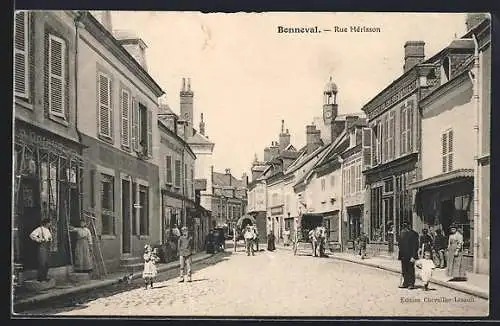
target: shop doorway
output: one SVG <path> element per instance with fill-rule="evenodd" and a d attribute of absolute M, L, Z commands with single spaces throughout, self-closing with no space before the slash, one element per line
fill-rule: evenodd
<path fill-rule="evenodd" d="M 18 207 L 19 215 L 20 247 L 20 254 L 21 262 L 26 270 L 36 269 L 38 260 L 38 247 L 36 243 L 30 239 L 31 232 L 40 225 L 41 219 L 41 213 L 39 188 L 37 179 L 32 177 L 22 177 L 20 182 Z"/>
<path fill-rule="evenodd" d="M 349 241 L 353 241 L 357 239 L 360 235 L 360 233 L 361 227 L 360 229 L 361 221 L 361 208 L 359 207 L 351 207 L 347 209 L 348 217 L 348 230 L 349 228 L 348 235 L 348 239 Z"/>
<path fill-rule="evenodd" d="M 130 181 L 122 179 L 122 254 L 131 254 L 131 208 L 130 185 Z"/>
<path fill-rule="evenodd" d="M 442 225 L 443 231 L 443 232 L 447 237 L 449 234 L 449 228 L 451 224 L 453 221 L 455 214 L 455 205 L 453 200 L 446 200 L 441 202 L 440 213 L 440 220 Z"/>

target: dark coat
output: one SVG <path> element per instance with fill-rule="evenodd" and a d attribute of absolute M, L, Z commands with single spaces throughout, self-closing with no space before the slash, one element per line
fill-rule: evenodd
<path fill-rule="evenodd" d="M 405 230 L 407 231 L 402 231 L 399 240 L 399 249 L 398 260 L 409 260 L 413 257 L 416 261 L 418 259 L 419 237 L 418 233 L 412 230 Z"/>

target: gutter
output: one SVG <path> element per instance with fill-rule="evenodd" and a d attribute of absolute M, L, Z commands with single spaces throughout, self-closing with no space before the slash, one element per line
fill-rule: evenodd
<path fill-rule="evenodd" d="M 80 33 L 79 28 L 84 26 L 81 20 L 87 13 L 81 11 L 77 11 L 75 15 L 74 21 L 75 25 L 75 52 L 74 59 L 75 57 L 74 68 L 74 77 L 75 99 L 75 127 L 78 138 L 80 144 L 82 144 L 82 137 L 78 127 L 78 47 L 79 49 L 78 43 L 80 37 Z"/>
<path fill-rule="evenodd" d="M 478 259 L 480 243 L 479 238 L 482 234 L 481 225 L 479 222 L 480 213 L 479 200 L 479 185 L 480 181 L 479 176 L 479 172 L 480 140 L 480 132 L 479 123 L 480 107 L 479 84 L 479 47 L 478 40 L 473 32 L 472 36 L 474 43 L 474 63 L 472 73 L 469 72 L 469 76 L 473 83 L 473 99 L 475 108 L 474 113 L 474 131 L 476 140 L 474 158 L 474 177 L 473 200 L 473 210 L 474 236 L 473 267 L 473 271 L 477 272 L 479 268 L 479 264 Z"/>

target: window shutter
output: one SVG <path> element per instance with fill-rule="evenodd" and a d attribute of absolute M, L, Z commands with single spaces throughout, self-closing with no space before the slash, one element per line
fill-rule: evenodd
<path fill-rule="evenodd" d="M 389 146 L 388 152 L 389 150 L 389 159 L 393 159 L 395 156 L 395 112 L 393 111 L 390 112 L 389 127 L 389 135 L 390 139 Z"/>
<path fill-rule="evenodd" d="M 407 119 L 406 113 L 406 109 L 404 106 L 401 110 L 400 115 L 400 131 L 401 129 L 400 136 L 400 155 L 402 155 L 406 153 L 406 117 Z"/>
<path fill-rule="evenodd" d="M 132 148 L 135 152 L 136 151 L 138 150 L 139 138 L 139 108 L 137 99 L 133 98 L 132 103 Z"/>
<path fill-rule="evenodd" d="M 28 28 L 28 13 L 20 11 L 15 14 L 14 58 L 14 89 L 15 95 L 23 97 L 28 97 L 28 57 L 29 57 L 28 50 L 29 39 Z"/>
<path fill-rule="evenodd" d="M 407 111 L 408 116 L 407 133 L 407 150 L 408 152 L 412 152 L 413 150 L 413 106 L 410 106 Z"/>
<path fill-rule="evenodd" d="M 147 146 L 148 156 L 151 157 L 153 156 L 153 151 L 152 153 L 153 145 L 153 141 L 152 132 L 153 126 L 152 111 L 148 109 L 147 114 Z"/>
<path fill-rule="evenodd" d="M 166 177 L 166 181 L 168 184 L 172 184 L 172 157 L 170 156 L 166 156 L 166 170 L 167 174 Z"/>
<path fill-rule="evenodd" d="M 442 136 L 442 171 L 443 173 L 447 172 L 447 143 L 448 145 L 447 137 L 447 133 L 443 133 Z"/>
<path fill-rule="evenodd" d="M 448 134 L 448 171 L 452 171 L 453 169 L 453 130 L 450 130 Z"/>
<path fill-rule="evenodd" d="M 121 139 L 122 145 L 126 147 L 130 147 L 130 135 L 129 137 L 130 131 L 130 95 L 128 91 L 122 89 L 120 94 L 121 116 Z"/>
<path fill-rule="evenodd" d="M 383 139 L 382 143 L 383 149 L 383 156 L 382 161 L 384 161 L 385 162 L 388 158 L 388 139 L 389 135 L 388 124 L 388 118 L 387 115 L 384 119 L 383 126 Z"/>
<path fill-rule="evenodd" d="M 370 128 L 363 128 L 362 131 L 362 155 L 363 163 L 362 163 L 364 168 L 369 168 L 371 167 L 372 151 L 371 145 L 372 131 Z"/>
<path fill-rule="evenodd" d="M 49 52 L 48 50 L 49 58 L 49 83 L 48 87 L 49 91 L 49 113 L 64 118 L 65 116 L 65 61 L 66 45 L 64 40 L 53 35 L 49 35 Z"/>
<path fill-rule="evenodd" d="M 377 151 L 376 128 L 376 124 L 373 128 L 369 128 L 371 129 L 371 165 L 373 166 L 377 165 Z"/>
<path fill-rule="evenodd" d="M 181 171 L 181 164 L 180 160 L 175 160 L 175 185 L 176 187 L 180 187 Z"/>
<path fill-rule="evenodd" d="M 110 94 L 111 90 L 109 77 L 102 73 L 99 73 L 99 79 L 98 83 L 99 85 L 98 89 L 99 113 L 99 131 L 100 135 L 108 137 L 112 137 L 111 130 L 112 123 L 111 108 L 111 101 Z"/>

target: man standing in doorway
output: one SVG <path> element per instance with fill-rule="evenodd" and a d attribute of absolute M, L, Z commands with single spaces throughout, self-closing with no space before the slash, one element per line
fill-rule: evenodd
<path fill-rule="evenodd" d="M 49 229 L 50 221 L 49 219 L 43 219 L 40 226 L 33 230 L 29 237 L 34 241 L 37 242 L 39 246 L 38 251 L 38 272 L 37 277 L 38 281 L 48 281 L 48 261 L 50 249 L 50 244 L 52 240 L 52 236 Z"/>
<path fill-rule="evenodd" d="M 419 241 L 419 237 L 418 233 L 411 229 L 408 223 L 404 222 L 402 226 L 402 229 L 399 241 L 399 251 L 398 258 L 401 262 L 401 266 L 403 278 L 403 283 L 398 287 L 405 288 L 414 289 L 415 283 L 415 262 L 418 258 Z"/>

